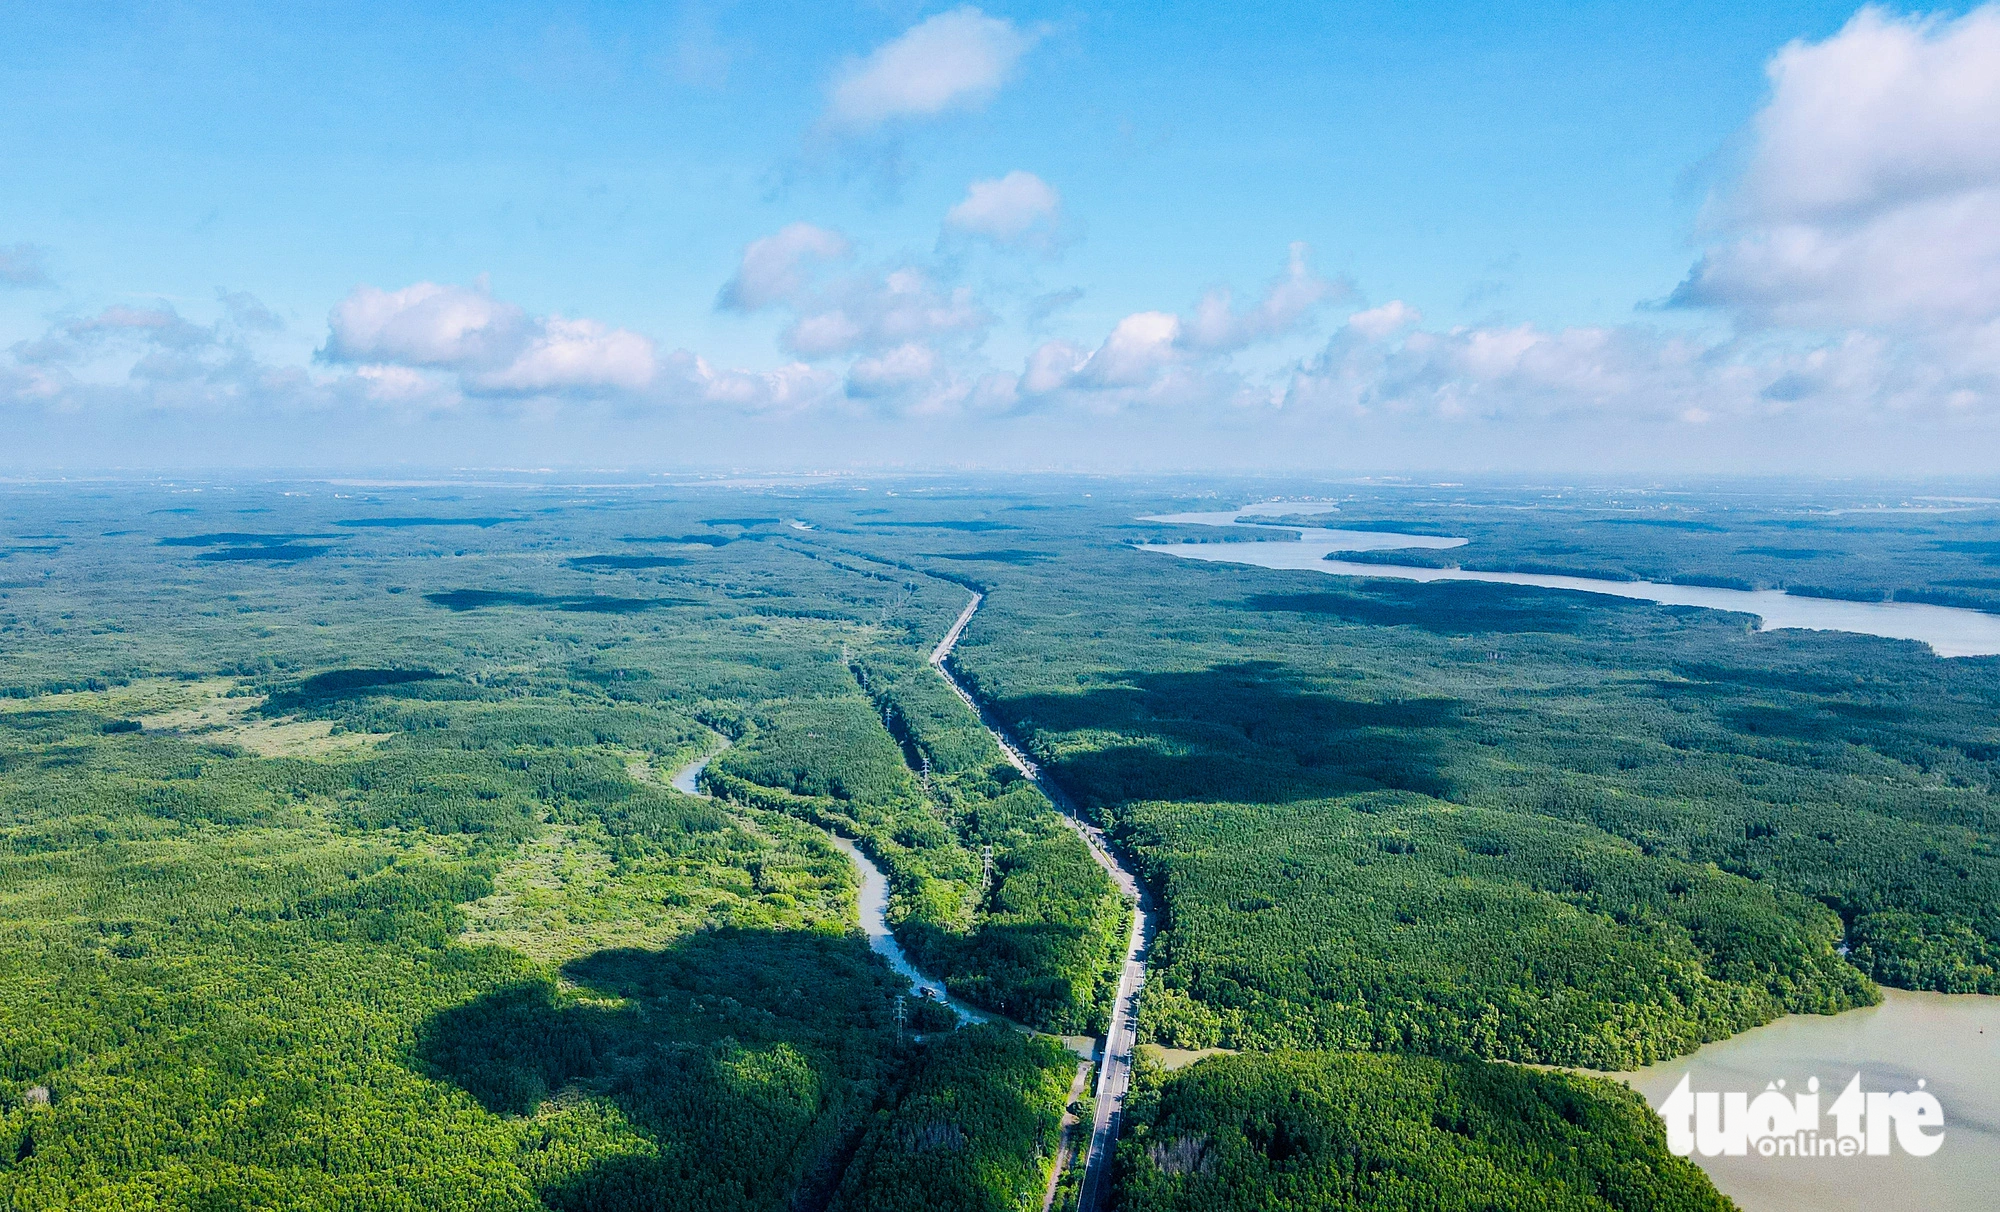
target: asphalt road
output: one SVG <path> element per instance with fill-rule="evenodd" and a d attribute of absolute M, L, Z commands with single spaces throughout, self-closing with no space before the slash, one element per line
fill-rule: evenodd
<path fill-rule="evenodd" d="M 984 598 L 977 592 L 929 659 L 961 699 L 976 712 L 1013 765 L 1040 788 L 1089 847 L 1094 857 L 1134 905 L 1132 929 L 1106 1034 L 1101 1046 L 1093 1128 L 1079 1200 L 1080 1212 L 1097 1212 L 1109 1203 L 1111 1162 L 1130 1081 L 1139 994 L 1145 978 L 1145 961 L 1153 930 L 1153 913 L 1144 889 L 1111 849 L 1102 831 L 1082 818 L 1068 797 L 1040 772 L 1039 767 L 951 674 L 944 664 Z"/>

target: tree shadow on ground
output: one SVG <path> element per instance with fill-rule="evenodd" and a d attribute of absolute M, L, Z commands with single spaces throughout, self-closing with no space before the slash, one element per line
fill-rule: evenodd
<path fill-rule="evenodd" d="M 1093 808 L 1111 807 L 1137 800 L 1200 802 L 1285 802 L 1379 789 L 1407 790 L 1445 798 L 1452 788 L 1440 762 L 1445 731 L 1462 727 L 1459 700 L 1442 697 L 1383 702 L 1350 700 L 1322 692 L 1277 662 L 1251 660 L 1194 671 L 1123 673 L 1104 685 L 1072 694 L 1029 695 L 1001 700 L 999 711 L 1019 731 L 1062 747 L 1065 737 L 1112 733 L 1124 739 L 1064 755 L 1054 764 L 1061 785 Z"/>
<path fill-rule="evenodd" d="M 892 1001 L 903 985 L 857 936 L 726 928 L 692 935 L 663 950 L 608 949 L 571 962 L 561 972 L 576 988 L 562 991 L 550 980 L 522 981 L 431 1017 L 420 1029 L 412 1059 L 420 1070 L 460 1086 L 491 1113 L 521 1116 L 576 1097 L 607 1104 L 639 1137 L 612 1157 L 575 1169 L 548 1152 L 534 1176 L 543 1202 L 555 1209 L 768 1209 L 823 1204 L 899 1062 Z"/>
<path fill-rule="evenodd" d="M 1241 610 L 1308 614 L 1366 626 L 1409 626 L 1439 635 L 1550 633 L 1567 635 L 1602 629 L 1609 615 L 1658 609 L 1650 604 L 1625 602 L 1596 595 L 1552 592 L 1547 589 L 1449 581 L 1425 583 L 1382 581 L 1347 589 L 1291 594 L 1256 594 L 1241 602 Z"/>
<path fill-rule="evenodd" d="M 345 668 L 318 673 L 272 692 L 258 709 L 261 714 L 272 718 L 320 709 L 334 708 L 346 703 L 383 697 L 427 697 L 437 692 L 439 682 L 447 681 L 446 675 L 424 668 Z"/>

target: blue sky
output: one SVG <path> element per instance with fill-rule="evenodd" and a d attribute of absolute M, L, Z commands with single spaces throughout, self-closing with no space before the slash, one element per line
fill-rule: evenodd
<path fill-rule="evenodd" d="M 1014 466 L 1603 465 L 1769 470 L 1777 448 L 1809 470 L 1965 470 L 1968 447 L 1989 452 L 2000 324 L 1984 276 L 2000 243 L 1978 214 L 2000 179 L 1983 147 L 2000 128 L 1994 9 L 1914 13 L 1838 5 L 1510 6 L 267 5 L 7 6 L 0 63 L 0 407 L 22 466 L 295 461 L 554 461 L 648 465 L 979 463 Z M 725 298 L 750 248 L 787 230 L 784 289 Z M 1834 212 L 1770 184 L 1785 163 L 1865 182 Z M 1972 263 L 1941 267 L 1882 243 L 1956 237 Z M 1827 284 L 1833 263 L 1881 276 L 1882 307 Z"/>

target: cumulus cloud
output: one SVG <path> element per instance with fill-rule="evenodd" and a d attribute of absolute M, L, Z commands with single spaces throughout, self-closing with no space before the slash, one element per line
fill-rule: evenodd
<path fill-rule="evenodd" d="M 217 287 L 216 296 L 231 324 L 243 330 L 258 332 L 276 332 L 284 329 L 285 322 L 249 292 L 239 291 L 233 292 Z"/>
<path fill-rule="evenodd" d="M 944 226 L 950 231 L 982 238 L 1003 246 L 1053 246 L 1060 217 L 1060 195 L 1036 174 L 1016 169 L 997 179 L 973 181 L 965 198 L 947 213 Z"/>
<path fill-rule="evenodd" d="M 857 359 L 848 370 L 847 391 L 850 396 L 867 397 L 889 395 L 932 380 L 939 375 L 940 365 L 936 351 L 921 343 L 909 342 L 875 356 Z"/>
<path fill-rule="evenodd" d="M 496 298 L 483 288 L 422 282 L 392 292 L 360 285 L 334 308 L 329 317 L 329 336 L 321 355 L 329 362 L 456 372 L 465 388 L 476 393 L 536 393 L 607 390 L 639 391 L 651 382 L 657 366 L 651 339 L 592 320 L 531 316 L 517 305 Z"/>
<path fill-rule="evenodd" d="M 881 349 L 917 340 L 976 337 L 994 321 L 968 287 L 943 288 L 918 268 L 899 268 L 878 276 L 849 278 L 800 303 L 798 315 L 781 336 L 782 345 L 798 356 L 811 360 Z"/>
<path fill-rule="evenodd" d="M 357 286 L 329 315 L 329 339 L 324 350 L 329 361 L 360 363 L 376 362 L 449 368 L 496 365 L 504 362 L 528 337 L 531 325 L 524 309 L 497 299 L 482 289 L 422 282 L 392 292 L 365 285 Z"/>
<path fill-rule="evenodd" d="M 1143 386 L 1176 357 L 1176 346 L 1182 327 L 1179 317 L 1170 313 L 1153 311 L 1132 314 L 1122 318 L 1101 346 L 1077 366 L 1071 377 L 1073 384 L 1095 388 L 1118 388 Z"/>
<path fill-rule="evenodd" d="M 271 363 L 255 344 L 271 331 L 276 318 L 250 295 L 218 291 L 218 318 L 197 324 L 168 304 L 114 306 L 54 323 L 40 337 L 15 343 L 0 355 L 0 407 L 32 408 L 48 415 L 88 411 L 242 416 L 251 429 L 294 415 L 338 408 L 373 407 L 401 415 L 465 416 L 467 404 L 530 406 L 551 417 L 566 409 L 718 410 L 786 414 L 843 400 L 840 372 L 796 362 L 765 371 L 719 367 L 684 349 L 662 354 L 648 337 L 592 319 L 534 315 L 478 287 L 420 283 L 398 290 L 358 287 L 332 309 L 318 368 Z"/>
<path fill-rule="evenodd" d="M 413 368 L 388 364 L 370 364 L 356 367 L 353 376 L 363 395 L 373 402 L 401 406 L 445 404 L 455 402 L 457 395 L 455 388 L 445 377 Z"/>
<path fill-rule="evenodd" d="M 1751 126 L 1749 159 L 1741 177 L 1711 200 L 1707 220 L 1717 237 L 1671 299 L 1676 305 L 1724 307 L 1751 324 L 1817 327 L 1980 325 L 2000 315 L 2000 8 L 1989 4 L 1958 18 L 1896 16 L 1870 6 L 1825 42 L 1789 44 L 1768 65 L 1771 97 Z"/>
<path fill-rule="evenodd" d="M 1231 291 L 1225 287 L 1212 289 L 1204 295 L 1185 324 L 1180 340 L 1189 348 L 1213 353 L 1234 350 L 1293 331 L 1322 304 L 1353 294 L 1351 285 L 1318 277 L 1309 267 L 1309 247 L 1297 241 L 1289 246 L 1287 270 L 1271 282 L 1258 302 L 1248 309 L 1236 309 Z"/>
<path fill-rule="evenodd" d="M 804 291 L 817 264 L 847 257 L 852 245 L 841 233 L 799 221 L 774 234 L 754 241 L 747 245 L 736 273 L 719 293 L 718 307 L 749 312 L 794 299 Z"/>
<path fill-rule="evenodd" d="M 845 393 L 848 399 L 873 404 L 878 410 L 909 417 L 938 417 L 973 410 L 992 412 L 1012 407 L 1016 396 L 1012 377 L 1003 375 L 969 376 L 933 348 L 918 342 L 911 342 L 853 361 L 846 374 Z"/>
<path fill-rule="evenodd" d="M 1023 404 L 1042 408 L 1053 403 L 1097 413 L 1113 413 L 1127 408 L 1207 411 L 1237 403 L 1250 388 L 1244 376 L 1211 357 L 1192 354 L 1183 344 L 1184 320 L 1173 313 L 1152 311 L 1131 314 L 1121 319 L 1104 341 L 1092 350 L 1061 340 L 1045 342 L 1030 353 L 1023 373 L 1014 381 L 1015 394 Z"/>
<path fill-rule="evenodd" d="M 66 323 L 64 330 L 73 337 L 83 340 L 124 336 L 135 336 L 153 345 L 176 349 L 188 349 L 207 344 L 215 338 L 214 330 L 185 320 L 172 306 L 163 303 L 152 307 L 111 306 L 94 316 Z"/>
<path fill-rule="evenodd" d="M 747 245 L 739 270 L 720 294 L 719 305 L 742 312 L 776 306 L 793 315 L 779 337 L 784 350 L 808 361 L 880 351 L 914 341 L 975 340 L 995 319 L 967 287 L 942 285 L 924 268 L 906 265 L 823 278 L 815 272 L 820 263 L 849 256 L 853 247 L 841 233 L 799 222 Z"/>
<path fill-rule="evenodd" d="M 1337 417 L 1426 419 L 1457 428 L 1480 421 L 1500 425 L 1599 421 L 1673 426 L 1790 421 L 1823 435 L 1844 425 L 1965 419 L 1993 397 L 1994 366 L 1942 360 L 1921 346 L 1859 329 L 1818 343 L 1770 333 L 1714 337 L 1635 324 L 1546 328 L 1530 324 L 1465 326 L 1439 332 L 1416 327 L 1414 313 L 1403 307 L 1393 326 L 1387 323 L 1393 304 L 1351 317 L 1317 354 L 1300 362 L 1269 402 L 1280 409 Z M 1784 450 L 1759 452 L 1782 464 Z"/>
<path fill-rule="evenodd" d="M 1368 340 L 1380 340 L 1421 320 L 1421 313 L 1400 300 L 1393 300 L 1386 304 L 1351 314 L 1346 321 L 1347 326 Z"/>
<path fill-rule="evenodd" d="M 540 331 L 499 370 L 473 374 L 469 380 L 478 389 L 511 392 L 539 392 L 575 388 L 612 388 L 636 392 L 651 383 L 655 370 L 654 344 L 648 339 L 627 329 L 615 329 L 591 319 L 570 320 L 552 315 L 539 323 Z"/>
<path fill-rule="evenodd" d="M 1157 395 L 1161 379 L 1172 379 L 1163 394 L 1180 396 L 1193 376 L 1233 399 L 1241 381 L 1228 373 L 1215 373 L 1217 360 L 1257 343 L 1298 332 L 1325 304 L 1353 293 L 1351 285 L 1322 278 L 1309 269 L 1309 248 L 1298 242 L 1290 246 L 1286 270 L 1271 282 L 1257 302 L 1239 309 L 1228 287 L 1213 288 L 1200 298 L 1188 316 L 1153 310 L 1124 316 L 1096 349 L 1087 351 L 1066 341 L 1047 341 L 1031 354 L 1019 384 L 1029 396 L 1063 391 Z"/>
<path fill-rule="evenodd" d="M 26 243 L 17 243 L 10 246 L 0 246 L 0 287 L 29 288 L 47 287 L 53 284 L 46 268 L 46 248 Z"/>
<path fill-rule="evenodd" d="M 1040 39 L 1039 30 L 1025 30 L 968 5 L 927 19 L 864 57 L 845 66 L 830 90 L 826 121 L 838 129 L 865 130 L 895 119 L 928 117 L 956 109 L 977 108 L 991 98 L 1007 80 L 1020 58 Z"/>
<path fill-rule="evenodd" d="M 825 401 L 838 385 L 838 376 L 830 371 L 798 362 L 767 371 L 716 368 L 705 359 L 683 350 L 666 359 L 677 397 L 692 402 L 722 406 L 748 412 L 797 412 Z"/>
<path fill-rule="evenodd" d="M 210 323 L 197 323 L 166 301 L 144 306 L 114 305 L 94 313 L 57 321 L 38 337 L 9 346 L 12 366 L 0 365 L 0 406 L 24 404 L 61 412 L 112 409 L 165 411 L 179 413 L 265 407 L 275 410 L 313 407 L 328 398 L 325 385 L 313 382 L 301 368 L 270 365 L 256 354 L 251 339 L 268 330 L 244 310 L 249 297 L 217 292 L 222 314 Z"/>
<path fill-rule="evenodd" d="M 1599 412 L 1679 414 L 1723 394 L 1739 401 L 1747 397 L 1740 371 L 1700 340 L 1636 326 L 1544 329 L 1531 325 L 1462 327 L 1443 332 L 1413 329 L 1389 306 L 1354 317 L 1317 356 L 1300 364 L 1281 397 L 1287 406 L 1324 409 L 1358 416 L 1376 412 L 1419 413 L 1445 418 L 1547 417 Z"/>

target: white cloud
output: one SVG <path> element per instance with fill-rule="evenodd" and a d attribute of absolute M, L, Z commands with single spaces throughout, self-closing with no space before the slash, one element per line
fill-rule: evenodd
<path fill-rule="evenodd" d="M 923 344 L 911 342 L 896 347 L 876 356 L 857 359 L 848 370 L 847 391 L 850 396 L 871 397 L 888 395 L 931 380 L 939 374 L 940 366 L 936 351 Z"/>
<path fill-rule="evenodd" d="M 871 356 L 856 359 L 848 369 L 845 394 L 852 400 L 870 401 L 884 411 L 905 416 L 941 416 L 960 412 L 968 406 L 990 411 L 1007 407 L 1013 403 L 1012 380 L 1006 376 L 988 375 L 976 381 L 966 379 L 937 349 L 912 341 Z"/>
<path fill-rule="evenodd" d="M 1308 319 L 1321 304 L 1353 292 L 1349 285 L 1317 277 L 1308 266 L 1310 249 L 1297 241 L 1289 246 L 1287 270 L 1269 284 L 1260 302 L 1246 310 L 1235 310 L 1232 292 L 1224 286 L 1205 293 L 1186 322 L 1179 340 L 1190 349 L 1211 352 L 1224 352 L 1286 334 Z"/>
<path fill-rule="evenodd" d="M 1181 319 L 1174 314 L 1154 311 L 1129 315 L 1120 320 L 1106 340 L 1075 372 L 1074 380 L 1081 385 L 1099 388 L 1137 387 L 1149 383 L 1159 371 L 1175 359 L 1177 341 L 1181 334 Z"/>
<path fill-rule="evenodd" d="M 656 370 L 653 341 L 629 330 L 615 329 L 590 319 L 569 320 L 552 316 L 542 323 L 542 331 L 498 371 L 472 375 L 469 382 L 484 391 L 533 392 L 583 388 L 641 390 L 650 383 Z"/>
<path fill-rule="evenodd" d="M 1217 365 L 1214 357 L 1190 353 L 1184 346 L 1182 317 L 1164 311 L 1134 313 L 1121 319 L 1101 345 L 1091 350 L 1060 340 L 1046 342 L 1032 351 L 1011 393 L 1038 406 L 1055 402 L 1103 415 L 1131 408 L 1203 411 L 1233 403 L 1246 387 L 1241 375 Z"/>
<path fill-rule="evenodd" d="M 94 314 L 58 321 L 38 337 L 11 345 L 12 369 L 0 364 L 0 407 L 25 404 L 59 413 L 112 410 L 219 413 L 257 408 L 286 412 L 323 404 L 328 392 L 298 367 L 275 366 L 258 358 L 249 338 L 270 330 L 257 317 L 249 296 L 217 292 L 221 316 L 207 325 L 190 320 L 166 301 L 147 306 L 113 305 Z"/>
<path fill-rule="evenodd" d="M 1745 407 L 1755 402 L 1756 386 L 1742 381 L 1741 370 L 1715 358 L 1710 347 L 1688 338 L 1637 327 L 1580 327 L 1546 330 L 1530 325 L 1459 328 L 1445 332 L 1409 331 L 1394 345 L 1337 336 L 1319 358 L 1303 365 L 1288 389 L 1288 403 L 1312 404 L 1360 414 L 1378 411 L 1426 413 L 1441 417 L 1554 417 L 1608 412 L 1626 415 L 1672 415 L 1725 395 Z"/>
<path fill-rule="evenodd" d="M 855 277 L 832 285 L 827 290 L 795 304 L 799 314 L 780 339 L 788 350 L 805 359 L 819 359 L 942 337 L 974 338 L 993 322 L 993 317 L 965 286 L 943 289 L 921 270 L 904 267 L 873 277 Z"/>
<path fill-rule="evenodd" d="M 484 289 L 423 282 L 392 292 L 364 285 L 357 288 L 330 312 L 326 360 L 371 365 L 379 382 L 385 366 L 456 371 L 463 387 L 472 392 L 523 394 L 607 390 L 640 391 L 650 383 L 656 370 L 653 342 L 639 334 L 588 319 L 530 316 L 519 306 L 495 298 Z"/>
<path fill-rule="evenodd" d="M 797 412 L 825 401 L 836 387 L 838 376 L 826 370 L 797 362 L 768 371 L 714 368 L 707 360 L 686 351 L 678 351 L 667 360 L 681 391 L 677 393 L 698 403 L 717 405 L 748 412 Z"/>
<path fill-rule="evenodd" d="M 1020 57 L 1040 39 L 1040 31 L 1020 29 L 1005 19 L 990 17 L 969 5 L 929 18 L 842 70 L 831 89 L 826 120 L 835 127 L 857 130 L 869 128 L 894 119 L 932 116 L 952 109 L 977 107 L 987 101 L 1006 81 Z"/>
<path fill-rule="evenodd" d="M 948 338 L 974 339 L 995 321 L 967 287 L 944 287 L 923 269 L 907 265 L 825 279 L 813 273 L 817 263 L 850 256 L 853 245 L 840 233 L 804 223 L 795 223 L 747 246 L 737 273 L 721 291 L 718 305 L 743 312 L 775 306 L 793 313 L 779 340 L 793 356 L 811 361 L 883 350 L 908 343 Z"/>
<path fill-rule="evenodd" d="M 1989 186 L 2000 177 L 2000 10 L 1988 4 L 1954 21 L 1939 16 L 1898 18 L 1877 7 L 1863 8 L 1839 33 L 1819 44 L 1793 42 L 1767 65 L 1773 95 L 1754 123 L 1757 145 L 1737 202 L 1764 218 L 1809 218 L 1872 213 L 1900 201 Z"/>
<path fill-rule="evenodd" d="M 1019 389 L 1033 397 L 1058 392 L 1096 392 L 1131 400 L 1185 396 L 1197 382 L 1233 401 L 1241 387 L 1240 377 L 1216 369 L 1227 356 L 1248 346 L 1297 332 L 1327 303 L 1353 292 L 1348 284 L 1321 278 L 1311 271 L 1305 244 L 1290 245 L 1287 269 L 1271 282 L 1256 305 L 1236 309 L 1232 292 L 1225 287 L 1206 291 L 1188 317 L 1161 311 L 1136 312 L 1121 319 L 1097 350 L 1087 352 L 1066 341 L 1047 341 L 1030 355 Z"/>
<path fill-rule="evenodd" d="M 796 298 L 808 286 L 813 264 L 847 257 L 852 248 L 847 238 L 838 232 L 797 221 L 774 234 L 751 242 L 745 249 L 738 270 L 719 294 L 718 306 L 748 312 Z"/>
<path fill-rule="evenodd" d="M 407 367 L 392 365 L 370 364 L 356 367 L 353 373 L 367 397 L 375 402 L 405 406 L 414 404 L 448 402 L 456 400 L 457 394 L 452 385 L 439 375 Z"/>
<path fill-rule="evenodd" d="M 1410 325 L 1420 322 L 1422 314 L 1400 300 L 1393 300 L 1379 307 L 1354 313 L 1348 317 L 1346 324 L 1364 338 L 1371 341 L 1380 340 Z"/>
<path fill-rule="evenodd" d="M 1821 43 L 1791 43 L 1768 64 L 1772 97 L 1752 124 L 1750 158 L 1741 178 L 1711 201 L 1708 217 L 1718 236 L 1672 298 L 1681 305 L 1724 307 L 1752 324 L 1814 327 L 1889 326 L 1913 330 L 1982 324 L 2000 315 L 2000 9 L 1988 4 L 1956 19 L 1894 16 L 1874 7 L 1862 9 L 1841 31 Z"/>
<path fill-rule="evenodd" d="M 233 292 L 218 288 L 216 296 L 230 322 L 241 330 L 257 332 L 277 332 L 285 329 L 285 322 L 253 295 L 245 291 Z"/>
<path fill-rule="evenodd" d="M 16 343 L 10 351 L 20 362 L 42 364 L 76 363 L 92 357 L 107 349 L 130 348 L 135 344 L 155 350 L 191 351 L 216 343 L 217 329 L 188 322 L 172 305 L 163 302 L 146 308 L 115 304 L 93 315 L 61 321 L 38 338 Z"/>
<path fill-rule="evenodd" d="M 1000 245 L 1052 245 L 1060 216 L 1060 195 L 1036 174 L 1016 169 L 997 179 L 973 181 L 965 198 L 948 212 L 944 223 L 948 229 L 968 235 L 982 237 Z"/>
<path fill-rule="evenodd" d="M 1917 346 L 1860 330 L 1817 344 L 1778 336 L 1705 337 L 1638 325 L 1543 328 L 1527 324 L 1461 327 L 1445 331 L 1414 329 L 1406 322 L 1393 326 L 1350 323 L 1334 334 L 1319 354 L 1300 363 L 1275 399 L 1284 409 L 1352 418 L 1391 417 L 1426 419 L 1458 427 L 1471 422 L 1516 423 L 1644 422 L 1663 425 L 1784 420 L 1825 433 L 1849 423 L 1946 418 L 1992 397 L 1992 368 L 1942 362 Z M 1782 464 L 1784 451 L 1760 452 Z"/>
<path fill-rule="evenodd" d="M 529 339 L 531 324 L 524 310 L 476 288 L 422 282 L 391 292 L 366 285 L 358 286 L 330 312 L 327 357 L 334 361 L 395 364 L 452 368 L 498 368 Z"/>
<path fill-rule="evenodd" d="M 1071 385 L 1073 377 L 1089 358 L 1090 352 L 1066 341 L 1054 340 L 1043 343 L 1030 353 L 1021 379 L 1020 390 L 1032 396 L 1049 395 Z"/>

